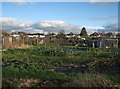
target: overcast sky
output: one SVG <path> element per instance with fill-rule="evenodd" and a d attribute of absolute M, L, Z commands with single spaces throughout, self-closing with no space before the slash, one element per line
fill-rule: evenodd
<path fill-rule="evenodd" d="M 8 2 L 1 2 L 2 6 L 2 15 L 0 18 L 0 23 L 2 23 L 2 26 L 0 26 L 2 29 L 11 32 L 18 31 L 33 32 L 35 33 L 41 31 L 42 30 L 46 32 L 58 32 L 61 30 L 65 30 L 66 33 L 70 32 L 79 33 L 80 33 L 80 29 L 83 27 L 86 27 L 89 34 L 95 32 L 95 31 L 104 32 L 111 31 L 116 32 L 118 29 L 118 3 L 116 2 L 104 2 L 100 3 L 95 1 L 103 1 L 101 0 L 92 0 L 89 2 L 21 2 L 17 0 L 15 1 L 17 2 L 11 2 L 10 1 Z M 25 0 L 20 0 L 23 1 L 27 1 Z M 9 0 L 5 0 L 7 1 Z"/>

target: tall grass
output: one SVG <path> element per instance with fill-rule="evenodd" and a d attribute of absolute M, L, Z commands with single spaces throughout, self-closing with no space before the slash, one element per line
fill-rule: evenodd
<path fill-rule="evenodd" d="M 74 80 L 74 83 L 78 85 L 80 87 L 103 87 L 104 88 L 109 87 L 113 87 L 113 82 L 104 75 L 102 74 L 94 74 L 90 73 L 86 73 L 84 74 L 79 74 L 77 78 L 77 79 Z"/>

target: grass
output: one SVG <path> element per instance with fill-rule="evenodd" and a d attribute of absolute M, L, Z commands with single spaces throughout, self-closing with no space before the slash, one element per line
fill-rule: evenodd
<path fill-rule="evenodd" d="M 67 81 L 72 79 L 72 76 L 68 76 L 63 73 L 59 73 L 45 69 L 41 69 L 37 70 L 33 68 L 33 69 L 26 70 L 22 68 L 20 69 L 12 67 L 8 67 L 10 68 L 5 68 L 3 71 L 3 78 L 16 78 L 20 79 L 21 78 L 25 78 L 26 80 L 26 78 L 30 79 L 33 78 L 43 80 L 52 80 L 55 81 L 53 80 L 60 81 Z"/>
<path fill-rule="evenodd" d="M 74 81 L 73 84 L 78 85 L 76 86 L 86 87 L 84 86 L 93 87 L 102 86 L 102 87 L 115 85 L 120 83 L 118 74 L 120 74 L 119 69 L 120 71 L 120 66 L 119 68 L 120 62 L 120 58 L 119 54 L 120 50 L 116 48 L 105 49 L 103 48 L 99 49 L 95 48 L 75 47 L 71 46 L 48 46 L 46 47 L 43 46 L 39 47 L 35 47 L 24 49 L 8 49 L 7 51 L 3 51 L 2 54 L 2 60 L 4 65 L 2 70 L 3 76 L 3 86 L 18 86 L 15 84 L 18 84 L 21 78 L 22 79 L 37 79 L 43 81 L 52 81 L 50 82 L 57 81 L 58 83 L 57 87 L 58 86 L 62 83 L 68 82 L 67 83 Z M 69 63 L 73 63 L 73 70 L 74 70 L 76 64 L 74 64 L 74 62 L 77 63 L 79 63 L 80 66 L 84 65 L 85 69 L 85 71 L 82 75 L 82 73 L 75 73 L 71 72 L 70 74 L 66 74 L 61 72 L 56 72 L 54 69 L 54 68 L 59 67 L 59 68 L 68 66 L 68 67 L 72 69 L 70 65 L 66 64 Z"/>

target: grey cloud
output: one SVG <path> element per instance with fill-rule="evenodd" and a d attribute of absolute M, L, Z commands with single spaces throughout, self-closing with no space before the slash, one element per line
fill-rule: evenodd
<path fill-rule="evenodd" d="M 63 21 L 43 21 L 33 24 L 33 27 L 37 29 L 41 29 L 48 32 L 53 32 L 57 33 L 61 30 L 64 30 L 66 32 L 64 33 L 72 32 L 76 33 L 80 31 L 80 27 L 75 25 L 66 23 Z"/>
<path fill-rule="evenodd" d="M 64 30 L 65 32 L 66 33 L 71 32 L 78 33 L 80 31 L 80 27 L 75 25 L 66 23 L 63 21 L 44 21 L 33 23 L 28 22 L 30 21 L 20 21 L 16 19 L 12 18 L 0 18 L 0 28 L 8 32 L 12 32 L 15 31 L 17 32 L 22 31 L 30 33 L 41 32 L 43 30 L 45 32 L 53 32 L 57 33 L 61 30 Z"/>
<path fill-rule="evenodd" d="M 31 25 L 32 24 L 28 21 L 20 21 L 16 19 L 12 18 L 0 18 L 0 29 L 2 29 L 6 31 L 10 31 L 15 30 L 15 31 L 20 30 L 27 28 L 29 28 Z"/>
<path fill-rule="evenodd" d="M 82 27 L 81 27 L 77 25 L 70 24 L 63 21 L 55 20 L 57 21 L 53 20 L 55 21 L 43 21 L 32 23 L 28 21 L 22 21 L 12 18 L 0 18 L 0 29 L 2 29 L 8 32 L 14 32 L 12 31 L 18 32 L 22 31 L 28 33 L 32 33 L 51 32 L 57 33 L 61 30 L 64 30 L 65 33 L 74 32 L 72 33 L 77 33 L 79 34 L 80 32 Z M 88 32 L 88 34 L 91 33 L 96 32 L 94 31 L 103 32 L 118 32 L 118 24 L 116 23 L 112 24 L 110 23 L 108 24 L 103 25 L 105 26 L 95 27 L 96 26 L 91 27 L 85 26 Z"/>
<path fill-rule="evenodd" d="M 112 24 L 110 23 L 103 26 L 104 29 L 97 29 L 98 32 L 118 32 L 118 24 L 116 23 Z"/>

